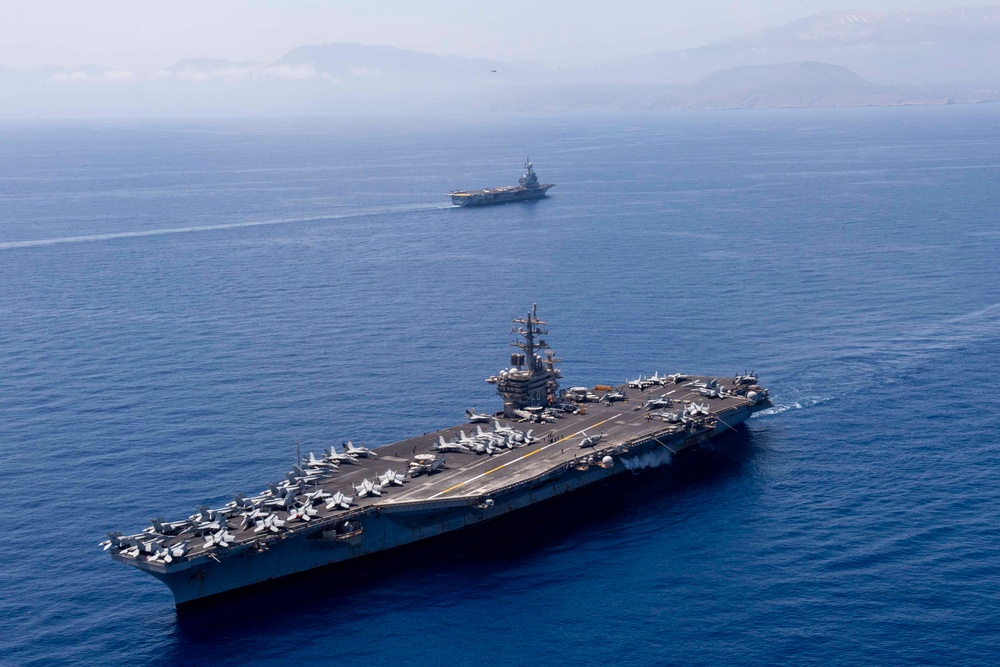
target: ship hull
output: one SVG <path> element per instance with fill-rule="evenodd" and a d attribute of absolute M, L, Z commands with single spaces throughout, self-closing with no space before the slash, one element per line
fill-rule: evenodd
<path fill-rule="evenodd" d="M 466 191 L 452 193 L 451 200 L 454 205 L 461 206 L 483 206 L 535 200 L 546 197 L 547 190 L 554 185 L 542 185 L 535 188 L 517 188 L 488 190 Z"/>
<path fill-rule="evenodd" d="M 353 519 L 360 528 L 346 536 L 323 530 L 288 535 L 270 542 L 265 549 L 251 548 L 230 551 L 222 559 L 169 564 L 148 562 L 114 556 L 118 560 L 140 568 L 164 582 L 170 589 L 177 605 L 185 605 L 237 589 L 322 567 L 353 560 L 478 524 L 576 490 L 638 466 L 640 457 L 661 456 L 664 463 L 675 453 L 698 448 L 720 433 L 738 425 L 770 403 L 747 404 L 725 411 L 725 419 L 709 427 L 687 431 L 668 437 L 660 436 L 637 440 L 607 468 L 600 465 L 568 465 L 546 470 L 535 477 L 489 493 L 487 497 L 460 497 L 367 507 L 353 513 Z"/>

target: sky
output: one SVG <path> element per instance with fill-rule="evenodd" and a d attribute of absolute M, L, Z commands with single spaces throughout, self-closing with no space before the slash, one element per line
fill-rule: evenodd
<path fill-rule="evenodd" d="M 983 6 L 994 3 L 956 0 L 683 0 L 602 0 L 500 0 L 474 2 L 451 0 L 23 0 L 0 0 L 0 67 L 31 69 L 48 65 L 75 67 L 92 64 L 125 69 L 161 69 L 183 58 L 202 57 L 273 62 L 295 46 L 335 42 L 381 44 L 433 53 L 506 61 L 531 60 L 556 68 L 697 46 L 762 27 L 781 24 L 827 10 L 865 9 L 888 13 L 930 11 L 959 6 Z"/>

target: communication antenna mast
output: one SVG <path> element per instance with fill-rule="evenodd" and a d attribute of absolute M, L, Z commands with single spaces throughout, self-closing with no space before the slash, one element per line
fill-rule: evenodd
<path fill-rule="evenodd" d="M 532 308 L 525 317 L 515 318 L 511 321 L 517 325 L 510 330 L 520 337 L 509 344 L 522 352 L 511 354 L 511 368 L 507 371 L 503 371 L 496 377 L 498 394 L 503 398 L 505 415 L 513 417 L 513 411 L 531 407 L 548 407 L 557 392 L 559 372 L 553 366 L 561 360 L 555 357 L 545 340 L 540 337 L 548 334 L 546 321 L 538 319 L 537 304 L 533 304 Z M 548 350 L 544 359 L 539 353 L 544 350 Z"/>

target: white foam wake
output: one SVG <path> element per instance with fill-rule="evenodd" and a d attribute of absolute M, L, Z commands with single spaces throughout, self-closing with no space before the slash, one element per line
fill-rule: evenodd
<path fill-rule="evenodd" d="M 428 209 L 445 208 L 439 205 L 395 207 L 385 207 L 377 209 L 353 211 L 349 213 L 324 215 L 320 216 L 280 218 L 261 220 L 251 220 L 221 224 L 130 231 L 102 234 L 84 235 L 20 241 L 0 242 L 0 250 L 73 243 L 93 242 L 120 239 L 224 230 L 251 227 L 334 220 L 383 213 Z"/>
<path fill-rule="evenodd" d="M 629 458 L 624 457 L 620 459 L 623 465 L 630 470 L 638 470 L 658 467 L 662 465 L 671 465 L 673 456 L 672 453 L 664 447 L 658 447 L 657 449 L 647 452 L 635 457 Z"/>

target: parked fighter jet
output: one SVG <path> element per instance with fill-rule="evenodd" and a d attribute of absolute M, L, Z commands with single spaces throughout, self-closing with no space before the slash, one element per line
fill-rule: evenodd
<path fill-rule="evenodd" d="M 689 376 L 685 374 L 681 373 L 673 373 L 675 374 L 668 375 L 667 379 L 675 384 L 679 384 L 687 380 Z"/>
<path fill-rule="evenodd" d="M 292 471 L 286 474 L 286 477 L 292 485 L 301 482 L 311 482 L 329 477 L 329 473 L 318 469 L 304 469 L 297 465 L 294 465 Z"/>
<path fill-rule="evenodd" d="M 277 515 L 272 513 L 262 519 L 255 522 L 254 532 L 257 533 L 268 531 L 276 533 L 285 526 L 286 522 L 278 517 Z"/>
<path fill-rule="evenodd" d="M 331 463 L 336 464 L 346 463 L 349 464 L 357 464 L 357 458 L 359 457 L 350 454 L 338 452 L 332 444 L 329 453 L 325 453 L 323 458 Z"/>
<path fill-rule="evenodd" d="M 641 377 L 635 380 L 631 380 L 627 382 L 627 386 L 640 390 L 644 390 L 657 383 L 653 381 L 649 378 Z"/>
<path fill-rule="evenodd" d="M 585 430 L 581 434 L 585 436 L 581 442 L 579 446 L 582 448 L 594 447 L 604 438 L 603 433 L 596 435 L 587 435 Z"/>
<path fill-rule="evenodd" d="M 737 374 L 734 379 L 736 385 L 749 384 L 755 384 L 757 381 L 757 377 L 754 371 L 750 371 L 748 374 L 745 370 L 743 375 Z"/>
<path fill-rule="evenodd" d="M 693 417 L 700 416 L 707 416 L 709 413 L 709 407 L 707 403 L 702 405 L 694 403 L 690 403 L 685 410 L 687 414 Z"/>
<path fill-rule="evenodd" d="M 603 402 L 605 401 L 609 403 L 626 400 L 626 396 L 623 392 L 619 391 L 611 391 L 606 393 L 599 399 Z"/>
<path fill-rule="evenodd" d="M 151 528 L 153 532 L 162 535 L 175 535 L 190 527 L 190 523 L 186 521 L 171 522 L 167 522 L 162 518 L 151 518 Z"/>
<path fill-rule="evenodd" d="M 665 386 L 671 381 L 668 376 L 660 376 L 658 372 L 655 372 L 653 376 L 651 376 L 647 379 L 650 385 Z"/>
<path fill-rule="evenodd" d="M 648 411 L 670 407 L 673 405 L 673 401 L 669 398 L 665 397 L 649 398 L 643 405 L 643 408 Z"/>
<path fill-rule="evenodd" d="M 358 497 L 373 496 L 380 496 L 382 488 L 381 485 L 375 484 L 366 478 L 362 480 L 361 485 L 353 485 Z"/>
<path fill-rule="evenodd" d="M 463 444 L 456 442 L 448 442 L 444 440 L 443 436 L 439 436 L 439 442 L 431 447 L 436 451 L 445 452 L 467 452 L 471 451 L 469 447 Z"/>
<path fill-rule="evenodd" d="M 196 534 L 202 534 L 208 532 L 212 532 L 225 531 L 228 527 L 228 518 L 226 514 L 219 510 L 212 510 L 205 506 L 200 506 L 198 514 L 192 515 L 189 520 L 189 524 L 193 527 Z"/>
<path fill-rule="evenodd" d="M 224 548 L 235 542 L 235 537 L 225 528 L 223 528 L 214 533 L 210 533 L 204 537 L 204 542 L 206 547 L 218 546 Z"/>
<path fill-rule="evenodd" d="M 477 413 L 473 407 L 465 411 L 466 417 L 470 423 L 489 423 L 491 416 L 485 413 Z"/>
<path fill-rule="evenodd" d="M 307 503 L 297 506 L 292 507 L 289 511 L 288 521 L 298 520 L 308 522 L 312 516 L 316 516 L 319 512 L 311 505 L 313 504 L 307 502 Z"/>
<path fill-rule="evenodd" d="M 318 488 L 313 491 L 305 493 L 303 495 L 305 499 L 304 503 L 315 505 L 324 501 L 332 495 L 321 488 Z"/>
<path fill-rule="evenodd" d="M 378 477 L 380 484 L 380 486 L 384 488 L 388 486 L 402 486 L 404 482 L 403 476 L 388 468 L 387 471 Z"/>
<path fill-rule="evenodd" d="M 186 540 L 171 546 L 156 545 L 152 554 L 148 560 L 155 562 L 160 561 L 170 563 L 176 558 L 180 558 L 187 552 L 188 542 Z"/>
<path fill-rule="evenodd" d="M 100 544 L 105 552 L 106 551 L 112 548 L 122 548 L 127 546 L 120 531 L 111 531 L 107 533 L 109 539 L 101 542 Z"/>
<path fill-rule="evenodd" d="M 227 503 L 227 507 L 230 507 L 245 511 L 251 511 L 263 506 L 266 499 L 264 496 L 252 498 L 247 498 L 241 494 L 238 493 L 233 495 L 233 501 Z"/>
<path fill-rule="evenodd" d="M 304 462 L 308 468 L 317 469 L 327 468 L 337 472 L 338 469 L 338 465 L 336 461 L 332 460 L 325 456 L 319 459 L 316 458 L 312 451 L 311 453 L 310 451 L 308 459 L 305 459 Z"/>
<path fill-rule="evenodd" d="M 345 445 L 344 453 L 362 458 L 377 457 L 378 454 L 362 445 L 355 446 L 350 440 Z"/>
<path fill-rule="evenodd" d="M 501 426 L 498 420 L 494 420 L 494 427 L 493 432 L 497 434 L 504 435 L 512 435 L 517 430 L 509 426 Z"/>
<path fill-rule="evenodd" d="M 326 510 L 341 509 L 348 509 L 353 501 L 353 497 L 348 497 L 338 490 L 326 504 Z"/>

